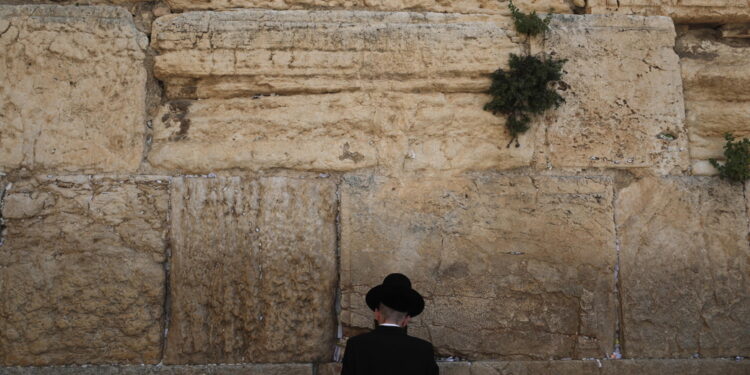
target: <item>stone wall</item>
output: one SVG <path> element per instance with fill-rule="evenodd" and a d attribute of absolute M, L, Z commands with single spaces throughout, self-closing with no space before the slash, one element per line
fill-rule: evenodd
<path fill-rule="evenodd" d="M 750 365 L 750 199 L 748 187 L 719 179 L 707 159 L 721 158 L 724 132 L 750 137 L 750 5 L 745 1 L 518 0 L 521 10 L 555 11 L 547 37 L 530 40 L 514 32 L 505 1 L 140 1 L 64 1 L 48 6 L 41 1 L 5 0 L 0 7 L 0 317 L 0 374 L 337 374 L 345 340 L 373 325 L 363 295 L 389 272 L 404 272 L 427 299 L 427 309 L 410 325 L 410 333 L 433 342 L 444 374 L 748 374 Z M 504 118 L 483 111 L 491 71 L 507 65 L 508 56 L 528 50 L 567 59 L 563 80 L 556 86 L 566 103 L 537 118 L 515 147 L 504 128 Z"/>

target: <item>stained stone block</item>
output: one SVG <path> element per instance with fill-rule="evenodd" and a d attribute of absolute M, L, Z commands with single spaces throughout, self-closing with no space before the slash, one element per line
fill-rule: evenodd
<path fill-rule="evenodd" d="M 724 133 L 731 132 L 737 137 L 750 137 L 750 89 L 750 41 L 733 41 L 721 38 L 720 33 L 714 29 L 704 28 L 690 30 L 680 35 L 676 44 L 676 51 L 680 55 L 686 110 L 686 123 L 690 137 L 690 154 L 694 174 L 704 175 L 718 173 L 708 162 L 709 158 L 724 159 L 723 150 L 725 144 Z"/>
<path fill-rule="evenodd" d="M 266 170 L 277 168 L 320 171 L 346 171 L 378 166 L 387 171 L 422 170 L 456 171 L 491 169 L 507 169 L 529 165 L 533 152 L 533 143 L 529 135 L 522 137 L 525 148 L 506 147 L 510 138 L 503 128 L 504 120 L 481 109 L 481 104 L 489 99 L 481 94 L 343 93 L 326 95 L 301 95 L 245 99 L 186 101 L 172 102 L 165 105 L 154 123 L 154 143 L 148 159 L 152 166 L 166 172 L 210 173 L 214 171 L 239 169 Z"/>
<path fill-rule="evenodd" d="M 144 145 L 146 73 L 144 62 L 148 38 L 136 30 L 131 16 L 125 9 L 114 7 L 68 7 L 48 5 L 0 6 L 0 57 L 4 62 L 0 68 L 0 172 L 23 168 L 44 171 L 95 173 L 104 172 L 134 172 L 140 164 Z"/>
<path fill-rule="evenodd" d="M 367 175 L 347 175 L 342 186 L 341 231 L 341 257 L 342 321 L 346 328 L 366 328 L 372 326 L 372 313 L 365 304 L 364 297 L 369 288 L 380 283 L 387 273 L 402 272 L 411 278 L 415 287 L 426 297 L 426 310 L 410 325 L 410 332 L 433 342 L 439 355 L 472 359 L 531 359 L 602 357 L 612 348 L 614 327 L 613 274 L 615 248 L 611 181 L 607 178 L 502 176 L 483 174 L 472 178 L 417 178 L 397 180 Z"/>
<path fill-rule="evenodd" d="M 328 93 L 359 91 L 446 92 L 485 92 L 490 84 L 487 75 L 506 62 L 508 54 L 520 50 L 509 24 L 501 26 L 488 16 L 407 12 L 391 13 L 360 11 L 294 11 L 238 10 L 231 12 L 192 12 L 161 17 L 153 25 L 152 45 L 158 52 L 155 61 L 155 75 L 166 83 L 166 94 L 173 99 L 232 97 L 275 94 Z"/>
<path fill-rule="evenodd" d="M 167 181 L 140 179 L 93 178 L 82 176 L 62 178 L 43 178 L 20 181 L 12 185 L 5 194 L 1 212 L 5 226 L 3 243 L 0 247 L 0 365 L 36 365 L 110 363 L 158 363 L 161 356 L 165 283 L 164 267 L 166 242 L 168 193 Z"/>
<path fill-rule="evenodd" d="M 171 317 L 167 340 L 166 361 L 171 364 L 273 362 L 310 362 L 329 358 L 333 347 L 335 283 L 337 279 L 336 260 L 336 189 L 332 181 L 327 179 L 299 179 L 280 177 L 253 179 L 228 177 L 211 179 L 201 178 L 178 178 L 173 181 L 171 242 L 172 248 L 170 279 L 171 293 Z"/>
<path fill-rule="evenodd" d="M 746 22 L 750 21 L 750 3 L 746 0 L 587 0 L 588 11 L 594 14 L 633 14 L 649 16 L 667 16 L 673 18 L 676 23 L 719 23 Z"/>
<path fill-rule="evenodd" d="M 470 375 L 545 375 L 549 374 L 562 375 L 599 375 L 601 366 L 595 361 L 569 361 L 498 361 L 476 362 L 471 362 Z"/>
<path fill-rule="evenodd" d="M 626 357 L 684 358 L 697 354 L 704 357 L 750 356 L 750 331 L 746 330 L 750 322 L 750 246 L 748 242 L 748 219 L 741 185 L 731 184 L 716 178 L 645 178 L 633 183 L 619 192 L 616 204 L 616 217 L 621 246 L 621 268 L 623 327 Z"/>
<path fill-rule="evenodd" d="M 671 19 L 660 17 L 567 15 L 554 17 L 542 49 L 556 58 L 565 58 L 563 81 L 558 88 L 566 102 L 557 109 L 550 111 L 546 121 L 546 132 L 539 132 L 538 145 L 547 145 L 545 158 L 549 166 L 562 167 L 648 168 L 659 174 L 680 174 L 688 169 L 687 135 L 684 126 L 684 110 L 679 62 L 674 50 L 675 32 Z"/>
<path fill-rule="evenodd" d="M 3 374 L 12 375 L 313 375 L 312 364 L 255 364 L 223 365 L 185 365 L 127 366 L 72 366 L 50 367 L 27 367 L 5 368 Z"/>
<path fill-rule="evenodd" d="M 510 15 L 506 0 L 495 1 L 491 0 L 451 0 L 445 1 L 427 0 L 290 0 L 167 0 L 172 9 L 187 10 L 206 10 L 210 9 L 223 10 L 241 8 L 260 8 L 281 10 L 298 9 L 363 9 L 377 11 L 403 11 L 453 13 L 468 13 L 473 14 L 482 13 Z M 563 0 L 515 0 L 514 4 L 525 11 L 529 12 L 533 10 L 539 12 L 572 13 L 574 9 L 570 2 Z"/>
<path fill-rule="evenodd" d="M 745 375 L 750 373 L 750 360 L 716 359 L 686 359 L 666 360 L 662 359 L 656 360 L 628 360 L 602 361 L 602 370 L 597 374 L 608 375 L 633 374 L 648 375 L 659 375 L 670 374 L 693 375 L 717 374 L 726 375 Z"/>

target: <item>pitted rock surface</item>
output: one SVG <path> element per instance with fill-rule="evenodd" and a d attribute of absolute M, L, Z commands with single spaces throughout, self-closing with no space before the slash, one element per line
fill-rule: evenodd
<path fill-rule="evenodd" d="M 131 16 L 125 9 L 113 7 L 69 7 L 49 5 L 0 6 L 0 106 L 2 133 L 0 140 L 0 171 L 9 171 L 21 168 L 44 171 L 91 173 L 114 172 L 124 173 L 136 171 L 142 158 L 145 115 L 146 71 L 144 61 L 148 38 L 136 30 Z"/>
<path fill-rule="evenodd" d="M 227 178 L 178 178 L 173 181 L 172 200 L 171 317 L 167 343 L 166 362 L 172 364 L 282 362 L 311 362 L 329 358 L 333 346 L 336 269 L 336 188 L 330 179 L 297 179 L 278 177 L 255 179 L 231 177 Z"/>
<path fill-rule="evenodd" d="M 416 289 L 426 297 L 426 311 L 414 320 L 409 332 L 428 339 L 435 345 L 438 355 L 477 359 L 500 358 L 511 359 L 576 358 L 603 356 L 611 347 L 614 329 L 613 270 L 615 259 L 615 237 L 612 216 L 612 185 L 607 178 L 502 176 L 484 175 L 473 178 L 455 178 L 389 179 L 365 175 L 348 175 L 342 187 L 341 287 L 343 296 L 341 320 L 348 328 L 369 328 L 372 323 L 372 313 L 365 304 L 364 297 L 369 288 L 380 283 L 387 273 L 400 272 L 410 276 Z"/>
<path fill-rule="evenodd" d="M 4 241 L 0 250 L 0 364 L 14 366 L 107 363 L 158 363 L 160 358 L 162 342 L 165 283 L 164 263 L 166 247 L 168 189 L 166 180 L 72 177 L 30 179 L 14 183 L 5 195 L 2 211 L 5 226 Z"/>
<path fill-rule="evenodd" d="M 625 348 L 627 357 L 686 357 L 696 355 L 710 358 L 736 356 L 749 356 L 750 352 L 750 333 L 746 328 L 750 322 L 750 246 L 748 242 L 748 221 L 742 185 L 729 183 L 715 178 L 697 178 L 674 177 L 670 178 L 645 178 L 632 184 L 619 192 L 616 204 L 616 220 L 621 243 L 620 271 Z"/>

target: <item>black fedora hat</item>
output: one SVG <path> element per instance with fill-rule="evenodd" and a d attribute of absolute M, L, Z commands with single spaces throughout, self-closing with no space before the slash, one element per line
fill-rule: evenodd
<path fill-rule="evenodd" d="M 423 297 L 411 287 L 411 283 L 408 277 L 399 273 L 392 273 L 385 278 L 382 284 L 374 287 L 368 291 L 366 298 L 366 302 L 369 308 L 373 311 L 378 308 L 381 303 L 397 311 L 406 312 L 409 316 L 414 317 L 418 315 L 423 311 L 425 303 Z"/>

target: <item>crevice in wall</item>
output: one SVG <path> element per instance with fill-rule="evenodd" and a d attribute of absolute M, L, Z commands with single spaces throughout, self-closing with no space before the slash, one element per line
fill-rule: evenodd
<path fill-rule="evenodd" d="M 335 198 L 335 210 L 336 214 L 335 221 L 335 229 L 336 233 L 335 242 L 336 280 L 336 286 L 333 313 L 334 311 L 335 333 L 334 331 L 335 336 L 332 361 L 337 363 L 341 358 L 340 348 L 338 344 L 343 336 L 342 324 L 339 318 L 341 313 L 341 300 L 342 296 L 341 289 L 341 207 L 341 196 L 340 192 L 343 179 L 339 176 L 336 181 Z"/>
<path fill-rule="evenodd" d="M 626 343 L 624 338 L 624 334 L 622 284 L 622 279 L 620 273 L 620 259 L 621 247 L 620 234 L 618 228 L 618 221 L 616 205 L 618 197 L 619 191 L 632 183 L 635 178 L 629 173 L 624 171 L 616 174 L 612 197 L 612 218 L 614 226 L 615 242 L 615 262 L 613 272 L 613 292 L 615 299 L 615 312 L 616 314 L 614 332 L 614 340 L 610 359 L 619 359 L 623 358 L 626 351 Z"/>
<path fill-rule="evenodd" d="M 170 278 L 171 264 L 171 232 L 172 228 L 171 221 L 171 214 L 173 209 L 172 204 L 172 196 L 173 192 L 172 187 L 172 179 L 170 177 L 167 198 L 167 214 L 166 221 L 167 229 L 165 247 L 164 274 L 165 275 L 164 288 L 164 292 L 163 311 L 164 317 L 163 321 L 164 325 L 160 358 L 160 365 L 163 365 L 167 350 L 167 341 L 170 323 L 171 311 L 171 282 Z"/>
<path fill-rule="evenodd" d="M 5 233 L 6 229 L 5 222 L 3 214 L 4 202 L 6 195 L 7 191 L 11 187 L 11 183 L 7 185 L 0 185 L 0 246 L 3 246 L 5 238 Z M 4 183 L 1 179 L 0 183 Z"/>

